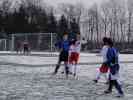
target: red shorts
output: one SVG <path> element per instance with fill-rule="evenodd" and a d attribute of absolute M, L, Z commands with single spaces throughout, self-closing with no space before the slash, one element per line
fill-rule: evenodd
<path fill-rule="evenodd" d="M 78 63 L 79 59 L 79 53 L 77 53 L 73 52 L 73 54 L 72 52 L 69 58 L 69 63 L 75 63 L 73 62 Z"/>
<path fill-rule="evenodd" d="M 109 67 L 107 65 L 103 64 L 102 65 L 100 68 L 100 72 L 103 73 L 107 73 L 109 69 Z"/>

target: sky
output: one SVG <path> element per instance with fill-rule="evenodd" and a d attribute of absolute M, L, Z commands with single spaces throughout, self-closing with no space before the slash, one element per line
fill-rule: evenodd
<path fill-rule="evenodd" d="M 59 5 L 57 4 L 64 3 L 68 3 L 72 4 L 81 3 L 83 4 L 85 8 L 90 8 L 90 6 L 91 6 L 95 3 L 99 4 L 99 5 L 104 2 L 109 1 L 107 0 L 41 0 L 45 2 L 43 3 L 48 3 L 48 4 L 56 7 Z M 20 0 L 9 0 L 11 1 L 15 1 L 13 2 L 17 1 L 20 2 Z M 0 0 L 1 1 L 3 0 Z"/>
<path fill-rule="evenodd" d="M 44 2 L 49 3 L 51 5 L 57 6 L 59 3 L 68 3 L 72 4 L 81 3 L 85 5 L 85 7 L 88 7 L 94 4 L 94 3 L 101 4 L 102 2 L 109 1 L 107 0 L 44 0 Z"/>

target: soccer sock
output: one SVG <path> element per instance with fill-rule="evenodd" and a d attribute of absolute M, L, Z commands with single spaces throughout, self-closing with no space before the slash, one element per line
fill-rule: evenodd
<path fill-rule="evenodd" d="M 101 75 L 100 69 L 99 71 L 98 69 L 96 76 L 96 80 L 99 80 Z"/>
<path fill-rule="evenodd" d="M 109 81 L 108 74 L 106 73 L 103 74 L 104 76 L 107 83 Z"/>
<path fill-rule="evenodd" d="M 124 95 L 122 94 L 124 94 L 120 84 L 116 81 L 118 80 L 114 80 L 114 83 L 115 87 L 119 93 L 120 94 Z"/>
<path fill-rule="evenodd" d="M 69 68 L 67 63 L 65 63 L 65 74 L 68 75 L 69 73 Z"/>
<path fill-rule="evenodd" d="M 112 92 L 112 89 L 114 85 L 114 80 L 110 80 L 109 82 L 109 86 L 108 91 Z"/>
<path fill-rule="evenodd" d="M 60 64 L 61 63 L 57 64 L 54 72 L 56 74 L 57 73 L 59 68 L 60 68 Z"/>
<path fill-rule="evenodd" d="M 73 69 L 72 66 L 73 68 L 73 64 L 69 64 L 68 67 L 69 65 L 69 72 L 73 72 L 73 70 L 71 69 Z"/>

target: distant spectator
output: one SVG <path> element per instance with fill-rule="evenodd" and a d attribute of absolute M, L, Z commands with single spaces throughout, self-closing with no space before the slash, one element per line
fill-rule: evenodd
<path fill-rule="evenodd" d="M 30 47 L 28 42 L 26 40 L 23 44 L 23 46 L 24 54 L 28 55 L 30 52 Z"/>
<path fill-rule="evenodd" d="M 22 47 L 22 42 L 20 41 L 18 41 L 16 46 L 16 50 L 17 54 L 21 53 Z"/>
<path fill-rule="evenodd" d="M 82 50 L 85 51 L 87 42 L 84 37 L 83 39 L 82 37 L 81 46 Z"/>

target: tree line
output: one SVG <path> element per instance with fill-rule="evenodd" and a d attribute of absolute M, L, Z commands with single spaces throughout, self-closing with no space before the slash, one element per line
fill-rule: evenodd
<path fill-rule="evenodd" d="M 102 39 L 102 37 L 106 36 L 112 38 L 116 46 L 120 49 L 132 49 L 133 47 L 132 45 L 133 41 L 133 1 L 131 0 L 109 0 L 107 1 L 102 3 L 100 6 L 96 4 L 92 5 L 86 12 L 86 20 L 83 22 L 82 27 L 85 28 L 83 32 L 84 33 L 86 33 L 85 37 L 87 37 L 88 44 L 91 44 L 89 48 L 99 48 L 99 44 Z"/>
<path fill-rule="evenodd" d="M 57 19 L 56 13 L 55 15 L 53 7 L 47 6 L 47 4 L 42 5 L 42 4 L 41 0 L 21 0 L 21 3 L 16 2 L 16 5 L 12 5 L 12 1 L 7 0 L 3 0 L 0 5 L 0 27 L 1 37 L 3 37 L 6 35 L 2 33 L 4 33 L 8 34 L 17 33 L 57 33 L 60 38 L 63 34 L 64 33 L 79 33 L 80 31 L 79 26 L 79 22 L 78 24 L 75 18 L 73 18 L 70 20 L 63 14 L 61 14 Z"/>
<path fill-rule="evenodd" d="M 101 41 L 104 36 L 111 37 L 117 46 L 121 49 L 127 49 L 131 48 L 132 50 L 133 36 L 133 1 L 131 0 L 109 0 L 105 2 L 104 1 L 101 5 L 95 4 L 87 8 L 82 4 L 81 3 L 73 4 L 67 4 L 65 3 L 59 4 L 57 8 L 50 6 L 46 3 L 42 3 L 43 0 L 19 0 L 22 2 L 21 3 L 14 5 L 14 9 L 12 10 L 10 4 L 11 6 L 11 2 L 8 0 L 1 0 L 3 1 L 0 5 L 0 32 L 3 33 L 9 33 L 7 34 L 14 33 L 32 33 L 37 32 L 37 33 L 41 32 L 46 33 L 57 33 L 59 38 L 60 37 L 62 36 L 64 32 L 71 33 L 72 36 L 76 34 L 73 33 L 81 33 L 82 36 L 85 40 L 87 45 L 86 49 L 96 48 L 96 49 L 101 47 Z"/>

